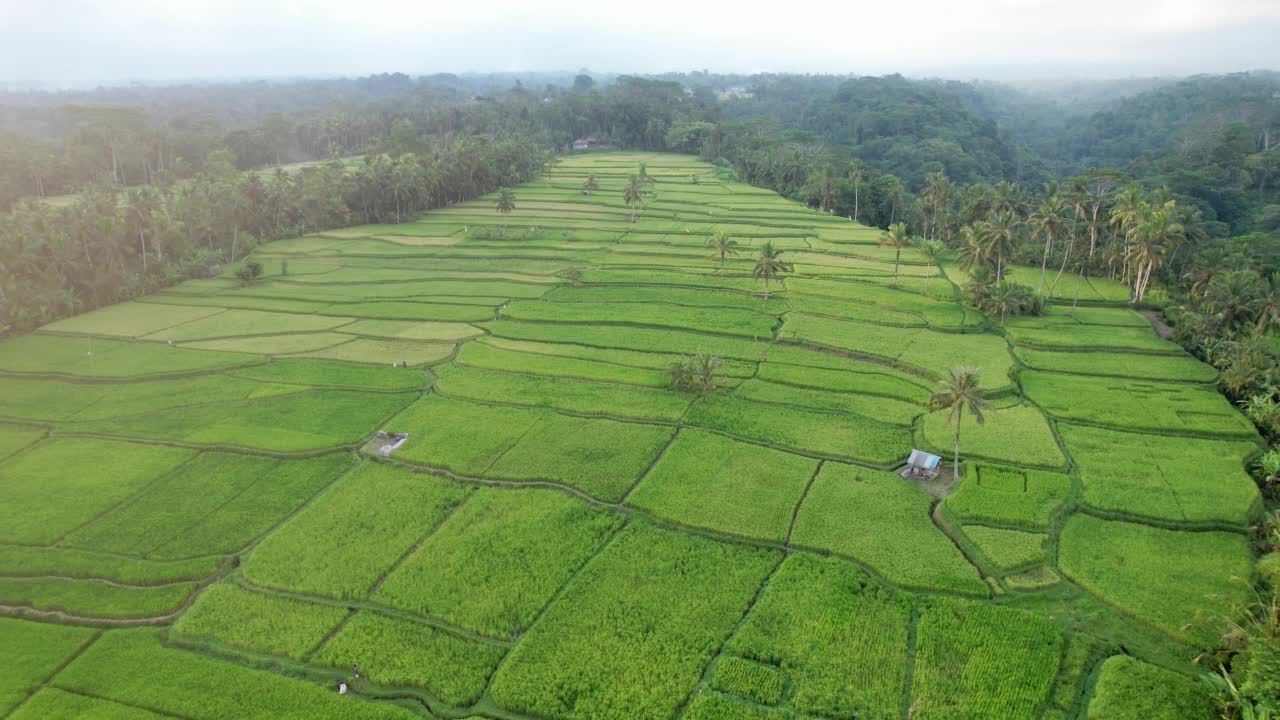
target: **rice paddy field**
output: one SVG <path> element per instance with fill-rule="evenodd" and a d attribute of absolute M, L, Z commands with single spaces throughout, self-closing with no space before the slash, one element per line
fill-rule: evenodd
<path fill-rule="evenodd" d="M 1157 335 L 1106 280 L 1090 281 L 1073 311 L 1067 296 L 1046 315 L 998 324 L 958 302 L 961 274 L 905 251 L 899 281 L 877 231 L 718 177 L 713 167 L 684 156 L 608 153 L 571 156 L 516 191 L 516 210 L 500 216 L 489 198 L 452 206 L 401 225 L 354 227 L 260 246 L 263 279 L 242 288 L 234 270 L 0 340 L 0 718 L 476 718 L 537 720 L 1057 720 L 1211 716 L 1189 663 L 1216 635 L 1195 619 L 1245 598 L 1254 569 L 1246 531 L 1261 502 L 1244 464 L 1261 446 L 1250 425 L 1213 389 L 1214 372 Z M 915 446 L 950 457 L 955 427 L 926 406 L 937 381 L 954 365 L 980 366 L 994 404 L 983 427 L 965 422 L 960 482 L 917 486 L 894 473 Z M 721 357 L 720 388 L 704 397 L 670 388 L 670 365 L 699 351 Z M 767 288 L 751 276 L 753 253 L 771 240 L 796 269 Z M 620 190 L 641 161 L 656 184 L 633 224 Z M 718 230 L 738 241 L 739 255 L 712 259 L 703 243 Z M 408 434 L 389 457 L 375 451 L 377 431 Z M 591 196 L 579 189 L 590 173 L 600 182 Z"/>

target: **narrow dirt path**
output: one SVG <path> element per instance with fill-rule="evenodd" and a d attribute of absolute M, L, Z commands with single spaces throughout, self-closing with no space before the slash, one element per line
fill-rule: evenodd
<path fill-rule="evenodd" d="M 1155 310 L 1141 310 L 1140 312 L 1148 321 L 1159 337 L 1166 340 L 1171 338 L 1173 334 L 1173 329 L 1162 321 L 1162 317 L 1160 312 Z"/>

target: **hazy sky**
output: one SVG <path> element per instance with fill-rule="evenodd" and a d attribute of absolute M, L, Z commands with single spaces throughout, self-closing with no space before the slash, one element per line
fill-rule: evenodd
<path fill-rule="evenodd" d="M 774 0 L 651 0 L 647 2 L 572 2 L 557 0 L 0 0 L 0 82 L 62 87 L 139 80 L 348 75 L 399 70 L 408 73 L 591 68 L 598 71 L 651 72 L 708 68 L 719 71 L 784 71 L 929 74 L 958 77 L 1075 76 L 1108 77 L 1280 68 L 1280 0 L 844 0 L 836 2 L 778 2 Z"/>

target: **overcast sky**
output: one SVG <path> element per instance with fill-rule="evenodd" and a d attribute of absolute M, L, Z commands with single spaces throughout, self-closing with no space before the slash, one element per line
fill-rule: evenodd
<path fill-rule="evenodd" d="M 131 81 L 351 75 L 398 71 L 409 73 L 522 70 L 578 70 L 633 72 L 703 69 L 726 72 L 787 71 L 1015 78 L 1043 76 L 1117 77 L 1280 68 L 1280 0 L 843 0 L 835 2 L 778 2 L 774 0 L 664 0 L 583 3 L 553 0 L 0 0 L 0 83 L 70 88 Z"/>

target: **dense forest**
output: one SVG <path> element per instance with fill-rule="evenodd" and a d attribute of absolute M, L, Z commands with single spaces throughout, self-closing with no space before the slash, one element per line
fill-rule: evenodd
<path fill-rule="evenodd" d="M 1231 394 L 1254 403 L 1258 425 L 1280 433 L 1271 332 L 1280 321 L 1280 75 L 1266 72 L 1074 86 L 1055 97 L 996 84 L 886 77 L 682 74 L 598 78 L 583 74 L 406 76 L 101 90 L 74 94 L 0 93 L 0 205 L 11 210 L 0 216 L 0 325 L 19 330 L 138 294 L 241 258 L 258 242 L 355 222 L 389 222 L 529 179 L 580 136 L 592 136 L 626 148 L 686 152 L 718 164 L 727 177 L 769 188 L 823 210 L 895 231 L 901 242 L 932 241 L 938 251 L 975 270 L 970 302 L 1005 313 L 1036 311 L 1045 281 L 1032 290 L 1004 280 L 1004 263 L 1034 264 L 1054 278 L 1109 275 L 1130 285 L 1134 303 L 1162 307 L 1186 346 L 1222 368 Z M 992 265 L 996 282 L 983 286 L 985 265 Z M 310 166 L 262 170 L 306 160 Z"/>

